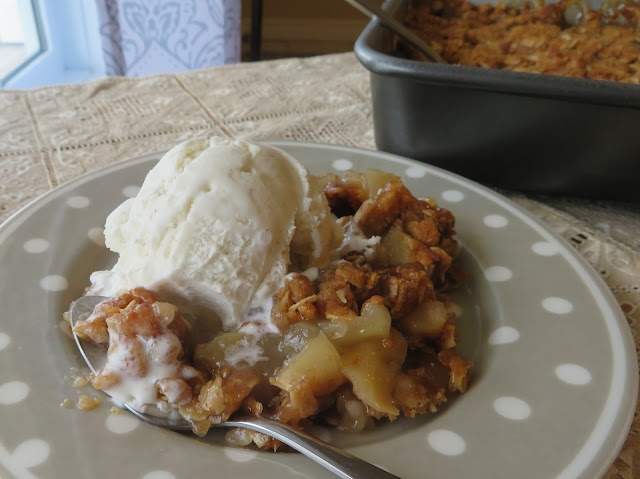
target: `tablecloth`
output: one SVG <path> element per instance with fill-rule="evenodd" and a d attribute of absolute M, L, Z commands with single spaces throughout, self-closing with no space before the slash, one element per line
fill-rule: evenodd
<path fill-rule="evenodd" d="M 0 90 L 0 222 L 31 200 L 80 175 L 110 163 L 169 148 L 181 141 L 197 135 L 220 135 L 258 140 L 279 139 L 329 143 L 375 149 L 372 120 L 368 72 L 360 66 L 351 52 L 303 59 L 290 59 L 230 65 L 170 75 L 157 75 L 134 79 L 113 77 L 81 84 L 47 87 L 23 91 Z M 539 198 L 506 192 L 511 199 L 535 215 L 570 242 L 597 270 L 615 295 L 630 326 L 638 350 L 640 326 L 640 209 L 634 206 L 563 198 Z M 624 447 L 606 475 L 607 479 L 640 477 L 640 421 L 637 411 Z"/>

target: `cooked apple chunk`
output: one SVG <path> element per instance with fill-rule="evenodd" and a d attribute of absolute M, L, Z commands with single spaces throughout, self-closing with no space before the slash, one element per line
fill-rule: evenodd
<path fill-rule="evenodd" d="M 403 335 L 397 330 L 392 327 L 389 337 L 382 340 L 374 339 L 358 343 L 349 348 L 342 356 L 342 371 L 352 384 L 354 394 L 367 405 L 376 410 L 394 417 L 401 413 L 393 402 L 392 393 L 406 355 L 407 342 Z"/>
<path fill-rule="evenodd" d="M 379 300 L 369 301 L 363 305 L 360 316 L 350 319 L 341 319 L 322 321 L 318 323 L 323 333 L 339 351 L 353 344 L 372 339 L 377 339 L 381 340 L 389 336 L 391 325 L 391 317 L 388 310 L 382 303 L 382 298 L 378 296 L 374 296 Z"/>
<path fill-rule="evenodd" d="M 336 388 L 346 380 L 341 371 L 342 364 L 340 356 L 335 348 L 323 334 L 319 335 L 309 340 L 304 348 L 289 360 L 282 369 L 271 381 L 273 385 L 290 392 L 297 388 L 303 387 L 309 390 L 315 395 L 327 394 Z"/>
<path fill-rule="evenodd" d="M 102 303 L 90 319 L 76 328 L 75 333 L 98 344 L 110 341 L 110 335 L 119 335 L 116 346 L 110 345 L 111 356 L 126 359 L 128 372 L 152 385 L 148 404 L 157 403 L 191 421 L 195 434 L 204 435 L 213 424 L 226 421 L 235 414 L 265 416 L 300 429 L 318 421 L 345 431 L 361 432 L 379 421 L 433 412 L 454 394 L 466 391 L 471 362 L 457 354 L 456 322 L 459 315 L 445 292 L 465 282 L 469 277 L 455 261 L 459 253 L 455 233 L 455 219 L 451 212 L 439 206 L 433 198 L 415 198 L 397 176 L 369 169 L 363 173 L 324 174 L 321 181 L 333 215 L 337 216 L 333 249 L 329 261 L 304 270 L 294 253 L 289 259 L 290 265 L 277 291 L 269 291 L 270 299 L 225 330 L 201 330 L 197 321 L 192 329 L 174 305 L 155 301 L 153 293 L 140 289 Z M 277 449 L 282 443 L 263 434 L 240 428 L 227 432 L 226 443 L 238 446 L 253 444 L 262 449 Z M 93 385 L 112 390 L 120 386 L 121 374 L 99 374 Z M 146 359 L 164 352 L 163 370 Z M 163 374 L 167 361 L 176 374 Z"/>

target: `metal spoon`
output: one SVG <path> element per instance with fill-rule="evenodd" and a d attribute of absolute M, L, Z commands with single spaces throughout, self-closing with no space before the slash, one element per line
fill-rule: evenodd
<path fill-rule="evenodd" d="M 437 63 L 446 63 L 439 53 L 433 49 L 430 45 L 408 28 L 389 14 L 368 0 L 344 0 L 348 3 L 359 10 L 366 15 L 379 21 L 384 26 L 403 39 L 430 60 Z"/>
<path fill-rule="evenodd" d="M 261 432 L 279 440 L 305 455 L 343 479 L 399 479 L 398 477 L 382 470 L 377 467 L 310 435 L 304 433 L 282 423 L 263 417 L 248 416 L 239 418 L 219 424 L 213 424 L 212 427 L 225 427 L 230 428 L 241 427 Z M 103 365 L 106 361 L 106 351 L 102 346 L 91 343 L 81 341 L 77 335 L 73 333 L 75 341 L 85 361 L 95 375 L 100 368 L 93 365 Z M 141 412 L 124 403 L 127 410 L 145 422 L 161 427 L 179 431 L 191 431 L 191 425 L 184 419 L 173 419 L 154 416 Z M 77 322 L 87 318 L 92 312 L 97 304 L 107 298 L 99 296 L 84 296 L 75 301 L 71 308 L 70 321 L 72 329 Z"/>

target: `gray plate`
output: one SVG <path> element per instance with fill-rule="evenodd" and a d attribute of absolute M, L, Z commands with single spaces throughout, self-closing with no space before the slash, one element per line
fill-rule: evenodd
<path fill-rule="evenodd" d="M 459 322 L 462 351 L 475 362 L 469 392 L 454 399 L 437 414 L 411 420 L 401 419 L 361 435 L 343 435 L 319 428 L 317 434 L 404 478 L 594 478 L 602 475 L 616 456 L 629 429 L 636 402 L 638 379 L 636 358 L 630 332 L 615 300 L 597 274 L 565 241 L 506 199 L 485 188 L 447 172 L 389 154 L 335 146 L 273 142 L 295 156 L 313 172 L 376 168 L 397 173 L 417 196 L 432 196 L 456 214 L 458 237 L 463 247 L 461 259 L 475 279 L 454 297 L 464 310 Z M 64 399 L 76 400 L 80 392 L 71 386 L 69 377 L 84 366 L 71 341 L 56 327 L 72 299 L 81 295 L 92 271 L 112 266 L 115 258 L 101 243 L 101 228 L 108 213 L 135 191 L 161 154 L 156 153 L 95 171 L 54 190 L 18 212 L 0 227 L 0 299 L 2 307 L 0 338 L 0 477 L 35 478 L 73 477 L 94 478 L 177 479 L 215 477 L 333 477 L 297 453 L 269 453 L 223 447 L 223 432 L 215 431 L 202 440 L 142 424 L 127 415 L 112 414 L 106 396 L 89 388 L 85 392 L 102 397 L 104 405 L 90 413 L 59 407 Z"/>

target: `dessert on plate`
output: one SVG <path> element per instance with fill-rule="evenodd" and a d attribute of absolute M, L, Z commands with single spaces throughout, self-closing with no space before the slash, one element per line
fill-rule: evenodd
<path fill-rule="evenodd" d="M 153 407 L 168 415 L 180 415 L 190 421 L 196 434 L 204 435 L 212 423 L 224 422 L 235 413 L 265 415 L 299 428 L 316 421 L 349 431 L 362 431 L 378 421 L 432 412 L 452 394 L 466 391 L 470 362 L 456 353 L 456 308 L 445 293 L 469 279 L 456 263 L 455 217 L 430 198 L 416 199 L 396 176 L 374 170 L 312 176 L 296 159 L 275 147 L 217 137 L 191 139 L 171 149 L 148 174 L 137 196 L 124 202 L 108 216 L 105 227 L 106 245 L 120 256 L 112 270 L 93 272 L 87 294 L 107 296 L 86 320 L 76 323 L 74 330 L 81 338 L 108 346 L 107 363 L 92 379 L 93 386 L 138 409 Z M 263 434 L 236 428 L 225 436 L 229 444 L 277 449 L 281 443 Z"/>

